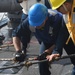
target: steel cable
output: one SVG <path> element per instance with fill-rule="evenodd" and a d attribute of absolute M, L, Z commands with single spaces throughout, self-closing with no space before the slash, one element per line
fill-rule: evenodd
<path fill-rule="evenodd" d="M 0 70 L 12 68 L 21 67 L 19 66 L 24 66 L 28 68 L 32 65 L 35 64 L 42 63 L 43 62 L 47 62 L 49 60 L 46 59 L 44 60 L 34 60 L 30 61 L 32 60 L 28 61 L 30 60 L 25 61 L 21 64 L 10 66 L 8 66 L 0 68 Z M 70 54 L 72 55 L 69 55 L 58 57 L 53 60 L 50 62 L 49 63 L 60 60 L 61 59 L 63 59 L 75 57 L 75 54 Z M 13 62 L 13 59 L 9 59 L 7 60 L 12 60 Z M 0 60 L 1 60 L 1 59 L 0 58 Z"/>

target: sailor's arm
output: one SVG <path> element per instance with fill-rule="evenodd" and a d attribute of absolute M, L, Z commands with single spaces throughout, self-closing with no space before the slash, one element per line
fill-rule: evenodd
<path fill-rule="evenodd" d="M 62 23 L 59 34 L 58 35 L 55 45 L 55 49 L 54 47 L 52 54 L 47 56 L 46 58 L 50 61 L 57 57 L 61 56 L 62 55 L 62 51 L 64 46 L 66 43 L 67 39 L 69 35 L 68 31 L 65 24 L 63 20 L 62 19 Z"/>
<path fill-rule="evenodd" d="M 13 37 L 13 43 L 16 51 L 22 50 L 21 49 L 21 43 L 19 38 L 17 37 Z"/>

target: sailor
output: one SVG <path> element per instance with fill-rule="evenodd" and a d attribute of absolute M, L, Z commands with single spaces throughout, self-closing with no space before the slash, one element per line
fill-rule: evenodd
<path fill-rule="evenodd" d="M 30 1 L 32 0 L 16 0 L 18 4 L 19 2 L 20 4 L 23 9 L 22 20 L 20 21 L 22 21 L 27 18 L 29 9 L 33 4 L 37 3 L 41 3 L 46 5 L 49 10 L 51 7 L 48 0 L 33 0 L 33 2 Z"/>
<path fill-rule="evenodd" d="M 61 49 L 63 46 L 68 55 L 73 54 L 75 54 L 75 0 L 57 0 L 59 1 L 55 0 L 50 0 L 50 3 L 52 7 L 52 9 L 55 9 L 53 10 L 57 9 L 57 11 L 61 12 L 61 13 L 66 15 L 66 21 L 67 19 L 66 24 L 66 26 L 69 33 L 68 38 L 67 36 L 67 41 L 65 43 L 61 44 L 60 49 L 56 48 L 58 49 L 54 49 L 52 55 L 51 55 L 46 58 L 50 61 L 56 57 L 61 56 L 62 49 Z M 75 57 L 71 58 L 71 61 L 74 66 L 73 71 L 72 69 L 72 74 L 70 75 L 75 75 Z M 65 37 L 66 37 L 66 36 L 65 35 Z M 61 40 L 62 40 L 62 39 L 61 38 Z M 60 42 L 61 42 L 61 41 L 60 40 Z"/>
<path fill-rule="evenodd" d="M 4 43 L 10 44 L 14 43 L 12 41 L 12 32 L 21 22 L 21 18 L 23 11 L 22 13 L 22 9 L 18 11 L 13 12 L 15 11 L 7 12 L 8 19 L 9 17 L 8 28 L 8 37 L 6 42 Z"/>
<path fill-rule="evenodd" d="M 40 42 L 41 40 L 40 46 L 41 44 L 40 48 L 41 46 L 40 50 L 40 54 L 43 54 L 40 56 L 36 58 L 40 60 L 47 58 L 46 57 L 47 55 L 52 53 L 52 51 L 54 48 L 57 42 L 57 44 L 59 44 L 58 48 L 60 48 L 60 43 L 61 45 L 60 39 L 63 38 L 62 43 L 64 39 L 65 40 L 67 39 L 65 38 L 64 38 L 68 33 L 66 26 L 64 22 L 62 14 L 58 12 L 53 11 L 49 9 L 49 10 L 48 12 L 48 8 L 44 5 L 40 3 L 35 3 L 37 4 L 32 5 L 30 9 L 29 10 L 28 14 L 28 18 L 27 18 L 20 24 L 18 28 L 15 28 L 17 29 L 13 31 L 13 43 L 16 50 L 15 57 L 16 60 L 20 62 L 24 61 L 27 47 L 27 45 L 30 41 L 31 37 L 31 33 L 32 33 L 34 34 L 37 39 L 39 39 Z M 51 74 L 49 70 L 49 66 L 48 62 L 44 62 L 39 64 L 39 69 L 40 75 L 49 75 Z M 32 27 L 34 29 L 33 33 L 31 30 Z"/>

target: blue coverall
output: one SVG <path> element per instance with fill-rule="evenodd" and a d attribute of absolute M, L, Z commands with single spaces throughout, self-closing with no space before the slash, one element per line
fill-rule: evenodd
<path fill-rule="evenodd" d="M 45 50 L 49 48 L 54 44 L 56 45 L 56 44 L 59 46 L 55 46 L 59 48 L 57 49 L 61 49 L 64 47 L 62 46 L 61 48 L 60 44 L 61 46 L 63 42 L 64 44 L 67 38 L 65 36 L 69 35 L 68 34 L 68 32 L 64 22 L 63 19 L 62 15 L 59 13 L 54 14 L 56 15 L 48 14 L 48 19 L 45 24 L 45 26 L 40 29 L 35 28 L 35 32 L 32 33 L 36 36 L 37 40 L 38 38 L 40 42 L 41 40 L 41 43 L 40 54 L 44 52 Z M 26 50 L 27 45 L 30 41 L 31 35 L 31 31 L 29 27 L 29 22 L 27 17 L 23 22 L 24 23 L 22 23 L 17 27 L 19 28 L 16 28 L 13 32 L 13 37 L 17 37 L 15 36 L 19 37 L 23 45 L 23 49 Z M 49 66 L 47 62 L 43 62 L 45 63 L 40 63 L 39 65 L 39 69 L 40 75 L 50 75 L 51 74 L 49 70 Z"/>

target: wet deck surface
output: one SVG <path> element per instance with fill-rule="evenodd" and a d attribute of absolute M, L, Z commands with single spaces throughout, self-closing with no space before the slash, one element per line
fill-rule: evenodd
<path fill-rule="evenodd" d="M 73 66 L 70 61 L 70 59 L 64 59 L 62 60 L 53 62 L 51 65 L 52 68 L 50 69 L 52 73 L 51 75 L 71 75 L 71 71 Z M 26 67 L 19 67 L 7 69 L 4 69 L 0 70 L 0 75 L 39 75 L 38 66 L 38 64 L 36 64 L 31 66 L 30 66 L 28 70 L 27 69 Z M 32 57 L 32 55 L 35 56 L 39 54 L 39 48 L 40 46 L 34 36 L 31 41 L 30 45 L 27 52 L 28 56 L 28 57 Z M 0 51 L 0 58 L 12 58 L 13 57 L 13 53 L 15 53 L 15 51 L 14 47 L 4 47 L 6 48 L 2 48 Z M 5 66 L 9 66 L 18 65 L 16 62 L 15 64 L 11 61 L 0 61 L 0 68 Z M 6 26 L 1 30 L 6 37 L 5 41 L 6 40 L 8 40 L 8 39 L 7 36 L 8 38 L 7 34 L 8 34 L 7 30 L 7 26 Z M 64 54 L 62 55 L 66 55 L 65 51 L 63 52 Z"/>

